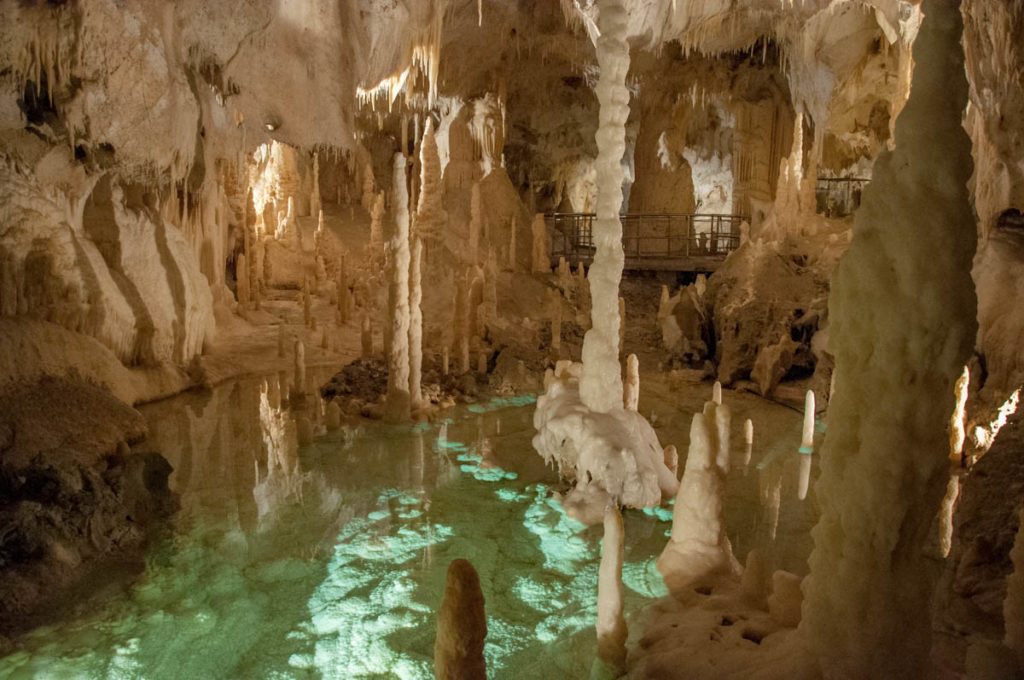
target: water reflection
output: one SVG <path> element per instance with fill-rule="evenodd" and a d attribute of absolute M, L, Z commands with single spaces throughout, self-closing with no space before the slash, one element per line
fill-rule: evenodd
<path fill-rule="evenodd" d="M 291 382 L 284 374 L 234 383 L 145 407 L 151 442 L 175 467 L 170 483 L 183 499 L 172 537 L 152 552 L 143 580 L 87 617 L 33 632 L 20 642 L 23 651 L 0 660 L 0 678 L 360 677 L 375 674 L 403 678 L 431 678 L 435 612 L 444 590 L 446 566 L 457 556 L 469 559 L 479 572 L 487 603 L 489 633 L 486 651 L 491 678 L 585 678 L 593 655 L 600 528 L 586 528 L 567 517 L 548 489 L 555 476 L 532 449 L 532 398 L 511 398 L 468 407 L 435 424 L 398 427 L 366 422 L 326 431 L 325 407 L 315 394 L 284 400 Z M 726 517 L 737 554 L 766 543 L 773 566 L 799 572 L 807 553 L 810 506 L 782 492 L 783 479 L 791 479 L 781 455 L 774 510 L 761 508 L 758 475 L 744 475 L 738 465 L 729 479 Z M 647 512 L 625 512 L 627 613 L 665 592 L 653 561 L 665 544 L 672 508 L 667 505 Z M 753 464 L 799 441 L 799 415 L 766 414 Z M 678 408 L 659 414 L 662 438 L 685 451 L 685 439 L 672 429 L 691 415 Z M 300 420 L 321 435 L 308 446 L 298 446 Z M 755 403 L 739 401 L 731 407 L 745 418 Z M 791 424 L 792 438 L 771 436 Z M 746 454 L 737 436 L 736 461 Z M 310 372 L 309 385 L 322 381 Z"/>

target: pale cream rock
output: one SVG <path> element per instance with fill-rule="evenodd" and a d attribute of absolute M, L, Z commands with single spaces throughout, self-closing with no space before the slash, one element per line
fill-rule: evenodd
<path fill-rule="evenodd" d="M 411 400 L 409 391 L 410 381 L 409 351 L 410 331 L 409 279 L 410 265 L 408 196 L 405 175 L 406 159 L 402 153 L 396 153 L 393 160 L 394 172 L 393 180 L 395 229 L 390 240 L 390 252 L 392 256 L 389 292 L 390 339 L 388 359 L 387 419 L 393 422 L 408 420 L 410 416 Z"/>

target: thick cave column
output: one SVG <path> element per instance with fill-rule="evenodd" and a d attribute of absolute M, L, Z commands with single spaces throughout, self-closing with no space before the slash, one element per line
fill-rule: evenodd
<path fill-rule="evenodd" d="M 582 353 L 583 370 L 580 382 L 580 395 L 582 403 L 593 411 L 606 412 L 622 408 L 623 387 L 619 359 L 619 327 L 618 292 L 624 261 L 622 242 L 622 228 L 619 213 L 623 198 L 622 187 L 623 173 L 621 163 L 625 150 L 625 126 L 629 113 L 629 92 L 624 84 L 630 62 L 629 47 L 625 40 L 627 14 L 620 0 L 599 0 L 599 27 L 601 35 L 597 41 L 597 55 L 600 71 L 596 92 L 600 106 L 598 130 L 596 136 L 598 149 L 596 218 L 593 228 L 593 238 L 597 250 L 589 273 L 592 327 L 585 335 Z"/>
<path fill-rule="evenodd" d="M 408 196 L 405 171 L 407 159 L 400 152 L 394 155 L 394 194 L 393 209 L 395 217 L 395 228 L 390 240 L 390 251 L 393 258 L 391 269 L 389 322 L 391 326 L 391 339 L 388 362 L 387 417 L 391 422 L 399 422 L 410 418 L 410 395 L 409 334 L 410 326 L 409 279 L 410 261 Z"/>
<path fill-rule="evenodd" d="M 947 423 L 954 406 L 954 384 L 971 349 L 975 331 L 976 300 L 970 270 L 977 237 L 966 184 L 972 170 L 970 140 L 960 124 L 968 95 L 960 39 L 963 27 L 958 3 L 947 0 L 924 0 L 924 22 L 914 45 L 915 70 L 909 99 L 896 124 L 895 150 L 879 157 L 854 223 L 854 237 L 834 277 L 830 302 L 831 336 L 836 358 L 836 391 L 822 454 L 821 477 L 815 487 L 822 515 L 812 533 L 814 540 L 800 629 L 827 678 L 924 678 L 929 661 L 931 583 L 922 562 L 922 545 L 940 504 L 947 476 Z"/>

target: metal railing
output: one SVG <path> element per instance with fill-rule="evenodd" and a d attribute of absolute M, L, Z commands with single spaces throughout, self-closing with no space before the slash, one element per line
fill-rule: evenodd
<path fill-rule="evenodd" d="M 863 188 L 869 183 L 871 179 L 844 177 L 818 177 L 815 190 L 817 212 L 828 217 L 841 217 L 850 215 L 859 207 Z"/>
<path fill-rule="evenodd" d="M 620 216 L 623 229 L 623 247 L 627 268 L 640 269 L 657 261 L 660 268 L 664 268 L 675 260 L 683 271 L 695 258 L 708 259 L 722 259 L 739 245 L 740 224 L 747 218 L 737 215 L 672 213 L 668 214 L 626 214 Z M 550 213 L 545 215 L 551 241 L 550 252 L 553 262 L 564 256 L 570 264 L 591 264 L 595 250 L 592 228 L 596 215 L 592 213 Z"/>

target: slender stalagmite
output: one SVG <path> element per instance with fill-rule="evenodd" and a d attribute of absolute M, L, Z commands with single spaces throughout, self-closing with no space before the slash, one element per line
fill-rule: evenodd
<path fill-rule="evenodd" d="M 532 269 L 533 273 L 550 273 L 551 267 L 550 258 L 548 252 L 547 232 L 545 219 L 543 213 L 537 213 L 534 218 L 532 225 Z"/>
<path fill-rule="evenodd" d="M 636 411 L 638 410 L 639 393 L 640 389 L 638 359 L 636 354 L 630 354 L 627 359 L 626 364 L 625 397 L 624 402 L 624 406 L 627 410 Z"/>
<path fill-rule="evenodd" d="M 344 253 L 340 256 L 338 263 L 337 286 L 336 300 L 338 312 L 338 316 L 341 324 L 347 323 L 349 319 L 349 301 L 350 293 L 347 282 L 346 269 L 346 257 Z"/>
<path fill-rule="evenodd" d="M 808 491 L 812 458 L 814 447 L 815 405 L 815 396 L 813 390 L 807 390 L 805 397 L 805 407 L 803 423 L 801 444 L 799 448 L 800 460 L 798 480 L 798 499 L 805 500 Z"/>
<path fill-rule="evenodd" d="M 409 385 L 411 405 L 414 410 L 422 407 L 422 391 L 421 387 L 422 373 L 422 334 L 423 321 L 421 305 L 422 297 L 421 277 L 422 241 L 418 236 L 413 242 L 412 247 L 409 275 L 409 299 L 410 313 L 409 336 Z"/>
<path fill-rule="evenodd" d="M 551 321 L 551 354 L 557 357 L 560 353 L 561 339 L 561 330 L 563 313 L 561 295 L 557 289 L 552 289 L 550 293 Z"/>
<path fill-rule="evenodd" d="M 297 339 L 294 344 L 294 387 L 291 399 L 295 399 L 297 394 L 300 398 L 305 395 L 306 387 L 306 377 L 305 354 L 304 345 L 301 340 Z"/>
<path fill-rule="evenodd" d="M 475 182 L 472 187 L 471 194 L 471 213 L 469 237 L 469 264 L 478 264 L 480 255 L 482 224 L 482 212 L 480 188 L 479 183 Z"/>
<path fill-rule="evenodd" d="M 977 229 L 967 185 L 972 171 L 971 141 L 961 125 L 968 92 L 961 41 L 963 30 L 960 4 L 952 0 L 922 0 L 923 21 L 913 45 L 914 66 L 910 95 L 895 124 L 894 150 L 880 154 L 854 220 L 852 240 L 833 275 L 829 304 L 830 348 L 836 359 L 836 392 L 830 405 L 828 433 L 820 453 L 820 476 L 815 487 L 821 517 L 811 533 L 814 543 L 803 588 L 805 597 L 799 632 L 821 668 L 834 678 L 924 678 L 931 674 L 931 579 L 920 577 L 929 570 L 923 549 L 948 478 L 949 441 L 946 429 L 954 406 L 954 385 L 973 347 L 976 334 L 976 297 L 971 275 Z"/>
<path fill-rule="evenodd" d="M 368 315 L 363 317 L 361 329 L 361 355 L 363 359 L 371 359 L 373 355 L 373 335 L 370 317 Z"/>
<path fill-rule="evenodd" d="M 395 422 L 410 419 L 410 392 L 409 338 L 410 328 L 409 286 L 410 263 L 408 198 L 406 180 L 406 157 L 397 152 L 394 157 L 394 190 L 393 210 L 395 218 L 395 229 L 390 240 L 391 265 L 392 275 L 389 292 L 390 312 L 390 337 L 388 363 L 387 416 L 390 421 Z"/>
<path fill-rule="evenodd" d="M 243 309 L 249 306 L 250 299 L 249 274 L 246 255 L 243 253 L 238 256 L 236 263 L 237 300 Z"/>

